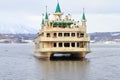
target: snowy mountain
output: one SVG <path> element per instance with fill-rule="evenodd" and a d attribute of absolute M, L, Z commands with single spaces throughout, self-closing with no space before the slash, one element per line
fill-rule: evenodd
<path fill-rule="evenodd" d="M 18 24 L 0 24 L 0 34 L 36 34 L 38 31 L 39 30 L 32 27 L 26 25 Z"/>
<path fill-rule="evenodd" d="M 91 35 L 91 40 L 98 41 L 120 41 L 120 32 L 95 32 L 97 33 L 93 33 L 89 34 Z"/>

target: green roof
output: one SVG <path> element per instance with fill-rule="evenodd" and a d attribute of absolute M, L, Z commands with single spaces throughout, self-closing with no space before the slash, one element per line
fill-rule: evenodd
<path fill-rule="evenodd" d="M 85 13 L 83 12 L 82 20 L 86 20 Z"/>
<path fill-rule="evenodd" d="M 70 25 L 74 23 L 72 22 L 51 22 L 51 24 L 58 25 Z"/>
<path fill-rule="evenodd" d="M 57 3 L 57 5 L 55 13 L 61 13 L 61 11 L 59 3 Z"/>
<path fill-rule="evenodd" d="M 42 19 L 42 25 L 46 24 L 44 23 L 44 19 Z"/>
<path fill-rule="evenodd" d="M 48 19 L 48 15 L 46 11 L 45 19 Z"/>
<path fill-rule="evenodd" d="M 84 7 L 83 10 L 82 20 L 86 20 L 85 14 L 84 11 Z"/>

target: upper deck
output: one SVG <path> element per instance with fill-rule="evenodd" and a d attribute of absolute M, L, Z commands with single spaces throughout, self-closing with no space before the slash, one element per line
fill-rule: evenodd
<path fill-rule="evenodd" d="M 56 27 L 45 27 L 45 28 L 40 30 L 39 34 L 41 34 L 43 32 L 78 32 L 78 31 L 82 32 L 86 32 L 86 27 L 81 27 L 83 26 L 77 27 L 79 26 L 75 26 L 71 27 L 70 28 L 68 27 L 64 28 Z"/>
<path fill-rule="evenodd" d="M 80 37 L 82 38 L 78 37 L 39 37 L 38 39 L 39 41 L 48 42 L 49 40 L 49 42 L 62 41 L 72 41 L 70 42 L 79 41 L 90 41 L 90 36 L 86 36 L 88 37 Z"/>

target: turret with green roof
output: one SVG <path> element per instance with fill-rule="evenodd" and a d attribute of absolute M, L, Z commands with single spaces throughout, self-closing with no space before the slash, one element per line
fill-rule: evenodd
<path fill-rule="evenodd" d="M 84 7 L 83 10 L 82 20 L 86 20 L 85 14 L 84 11 Z"/>
<path fill-rule="evenodd" d="M 58 1 L 55 13 L 61 13 L 61 11 L 60 6 Z"/>
<path fill-rule="evenodd" d="M 43 18 L 42 21 L 42 25 L 46 24 L 45 23 Z"/>
<path fill-rule="evenodd" d="M 83 12 L 82 20 L 86 20 L 85 13 Z"/>
<path fill-rule="evenodd" d="M 45 19 L 48 19 L 48 15 L 46 11 Z"/>
<path fill-rule="evenodd" d="M 56 18 L 57 19 L 61 19 L 61 17 L 63 14 L 61 11 L 61 9 L 58 1 L 57 4 L 56 9 L 54 15 Z"/>
<path fill-rule="evenodd" d="M 47 7 L 46 5 L 46 10 L 45 19 L 48 20 L 48 18 L 49 20 L 47 11 Z"/>
<path fill-rule="evenodd" d="M 82 26 L 86 26 L 86 21 L 87 21 L 85 16 L 84 7 L 83 9 L 83 13 L 81 21 L 82 21 Z"/>

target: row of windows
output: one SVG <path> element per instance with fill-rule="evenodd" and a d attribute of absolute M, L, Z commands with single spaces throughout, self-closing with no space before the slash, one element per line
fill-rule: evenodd
<path fill-rule="evenodd" d="M 80 47 L 80 44 L 81 43 L 77 43 L 77 45 L 74 43 L 58 43 L 58 47 L 70 47 L 71 44 L 71 47 L 76 47 L 74 46 Z M 53 47 L 57 47 L 57 43 L 53 43 Z M 82 48 L 84 46 L 82 45 L 81 45 Z"/>
<path fill-rule="evenodd" d="M 53 28 L 74 28 L 72 27 L 74 26 L 68 25 L 53 25 Z M 79 28 L 79 26 L 77 24 L 75 27 L 74 25 L 75 28 Z M 51 26 L 52 26 L 52 25 L 51 24 Z"/>
<path fill-rule="evenodd" d="M 57 33 L 53 33 L 53 36 L 56 37 L 57 37 L 57 34 L 58 34 L 59 37 L 63 37 L 62 36 L 66 37 L 70 37 L 70 34 L 71 34 L 71 37 L 75 37 L 76 35 L 75 33 Z M 84 37 L 84 34 L 82 33 L 77 33 L 77 38 L 78 37 Z M 47 33 L 47 37 L 51 37 L 50 33 Z"/>
<path fill-rule="evenodd" d="M 59 27 L 60 28 L 66 28 L 68 26 L 64 26 L 58 25 L 60 26 L 54 25 L 53 28 Z M 70 26 L 69 25 L 69 27 L 70 27 Z"/>

